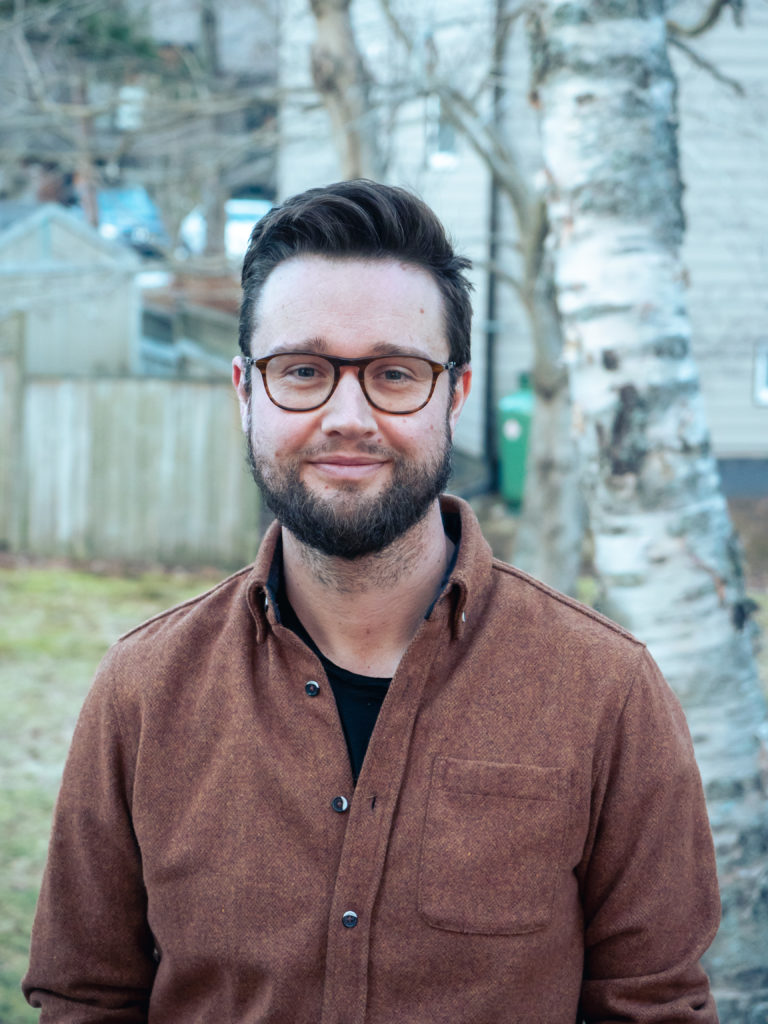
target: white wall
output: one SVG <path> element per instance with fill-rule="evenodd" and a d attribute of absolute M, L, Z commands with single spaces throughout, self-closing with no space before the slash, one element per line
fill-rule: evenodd
<path fill-rule="evenodd" d="M 687 228 L 683 256 L 690 277 L 689 308 L 693 331 L 693 349 L 698 362 L 715 451 L 718 457 L 768 457 L 768 405 L 757 404 L 754 383 L 758 345 L 768 343 L 768 4 L 745 4 L 743 28 L 736 27 L 727 8 L 716 27 L 690 44 L 721 73 L 742 85 L 743 97 L 673 49 L 674 64 L 679 83 L 681 164 L 686 188 L 684 194 Z"/>

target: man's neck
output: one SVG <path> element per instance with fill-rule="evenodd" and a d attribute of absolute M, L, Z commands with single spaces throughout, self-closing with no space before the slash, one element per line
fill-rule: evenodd
<path fill-rule="evenodd" d="M 352 560 L 327 556 L 302 544 L 287 530 L 283 529 L 283 552 L 286 591 L 289 600 L 300 620 L 324 655 L 341 667 L 364 675 L 391 677 L 435 596 L 453 551 L 452 542 L 445 536 L 439 506 L 436 501 L 425 518 L 382 552 Z"/>

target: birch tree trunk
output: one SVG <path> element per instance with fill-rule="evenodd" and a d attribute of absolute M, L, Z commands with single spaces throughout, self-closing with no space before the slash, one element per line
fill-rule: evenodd
<path fill-rule="evenodd" d="M 551 180 L 549 208 L 558 295 L 567 352 L 573 359 L 572 393 L 578 425 L 586 496 L 605 611 L 645 640 L 685 705 L 705 783 L 717 849 L 724 906 L 723 924 L 707 962 L 724 1023 L 741 1024 L 765 1019 L 768 1008 L 768 833 L 765 782 L 760 776 L 760 758 L 765 756 L 765 708 L 757 678 L 740 567 L 740 558 L 710 447 L 696 370 L 690 354 L 690 330 L 684 295 L 685 274 L 679 258 L 683 221 L 676 135 L 676 89 L 667 55 L 663 8 L 660 0 L 539 0 L 532 42 L 545 160 Z"/>
<path fill-rule="evenodd" d="M 375 121 L 369 99 L 370 78 L 355 40 L 350 13 L 350 0 L 310 0 L 310 7 L 317 24 L 317 38 L 311 53 L 311 67 L 313 82 L 324 103 L 330 118 L 335 145 L 340 159 L 342 178 L 380 178 L 383 168 Z"/>

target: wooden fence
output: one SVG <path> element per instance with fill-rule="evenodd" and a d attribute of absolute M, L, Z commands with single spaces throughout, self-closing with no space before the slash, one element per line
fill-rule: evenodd
<path fill-rule="evenodd" d="M 259 539 L 259 495 L 245 463 L 245 449 L 233 390 L 226 382 L 140 378 L 21 377 L 11 334 L 7 333 L 0 345 L 0 543 L 8 551 L 82 559 L 114 559 L 167 564 L 237 566 L 253 559 Z"/>

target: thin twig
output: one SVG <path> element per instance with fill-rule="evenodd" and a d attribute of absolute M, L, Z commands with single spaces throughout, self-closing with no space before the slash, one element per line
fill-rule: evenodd
<path fill-rule="evenodd" d="M 451 86 L 435 73 L 434 67 L 438 56 L 433 43 L 430 54 L 430 60 L 424 63 L 424 90 L 440 97 L 443 114 L 461 132 L 478 155 L 492 171 L 499 185 L 509 197 L 516 213 L 520 229 L 524 232 L 531 218 L 535 201 L 527 182 L 520 169 L 520 165 L 508 143 L 502 140 L 498 132 L 478 115 L 476 108 L 463 93 Z M 394 13 L 390 0 L 379 0 L 380 6 L 393 32 L 409 54 L 414 55 L 414 43 Z"/>
<path fill-rule="evenodd" d="M 667 31 L 672 36 L 691 38 L 701 35 L 715 25 L 726 7 L 731 6 L 735 23 L 741 26 L 741 5 L 739 0 L 713 0 L 698 23 L 689 27 L 683 26 L 672 20 L 667 21 Z"/>
<path fill-rule="evenodd" d="M 674 35 L 669 35 L 669 43 L 676 47 L 688 57 L 695 65 L 708 73 L 717 81 L 729 88 L 742 98 L 745 94 L 745 89 L 741 83 L 720 71 L 714 64 L 699 54 L 690 46 Z"/>
<path fill-rule="evenodd" d="M 473 259 L 473 266 L 476 270 L 481 269 L 491 273 L 495 276 L 497 280 L 513 289 L 517 295 L 522 297 L 523 291 L 523 286 L 521 281 L 516 277 L 509 273 L 497 260 L 485 259 Z"/>

